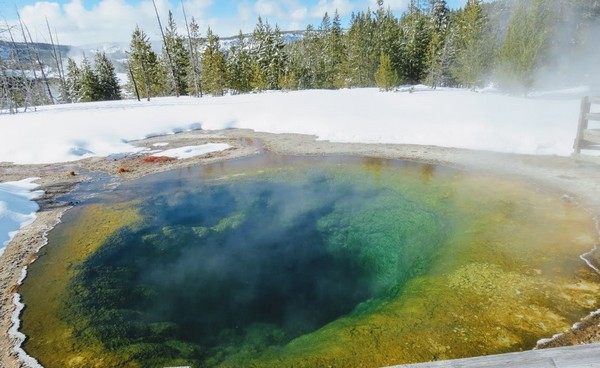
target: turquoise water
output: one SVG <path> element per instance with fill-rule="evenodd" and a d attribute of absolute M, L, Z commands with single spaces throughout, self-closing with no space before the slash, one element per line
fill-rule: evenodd
<path fill-rule="evenodd" d="M 142 223 L 122 229 L 112 236 L 83 265 L 81 271 L 72 283 L 72 308 L 91 314 L 87 329 L 112 349 L 134 348 L 140 359 L 151 359 L 168 357 L 189 359 L 202 364 L 229 349 L 251 348 L 261 350 L 273 345 L 281 345 L 354 311 L 361 303 L 393 297 L 407 280 L 426 271 L 431 260 L 449 230 L 447 221 L 431 208 L 402 193 L 358 179 L 357 173 L 336 167 L 334 158 L 316 165 L 291 169 L 281 167 L 272 172 L 224 180 L 197 181 L 193 176 L 182 176 L 176 185 L 169 188 L 172 173 L 135 187 L 136 196 L 144 198 L 139 210 L 144 218 Z M 129 187 L 120 191 L 128 194 Z"/>

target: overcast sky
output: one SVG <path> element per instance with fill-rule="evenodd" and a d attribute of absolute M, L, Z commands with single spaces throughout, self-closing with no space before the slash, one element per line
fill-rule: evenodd
<path fill-rule="evenodd" d="M 160 39 L 160 32 L 157 26 L 152 0 L 71 0 L 49 1 L 19 0 L 0 0 L 0 16 L 11 24 L 16 21 L 16 8 L 20 13 L 22 18 L 32 31 L 34 39 L 39 42 L 48 42 L 45 20 L 47 18 L 52 28 L 56 30 L 61 44 L 80 45 L 110 42 L 128 42 L 136 24 L 140 25 L 153 40 Z M 273 24 L 277 23 L 282 30 L 292 30 L 305 29 L 308 24 L 318 25 L 325 11 L 331 14 L 337 9 L 346 25 L 351 13 L 364 10 L 369 6 L 375 8 L 377 0 L 244 0 L 240 1 L 226 0 L 183 0 L 188 17 L 195 17 L 201 28 L 202 34 L 206 34 L 206 29 L 209 25 L 217 34 L 223 37 L 235 35 L 241 29 L 244 33 L 252 31 L 259 15 Z M 165 18 L 169 9 L 173 11 L 181 33 L 185 30 L 180 0 L 155 0 L 161 16 Z M 389 7 L 398 15 L 405 9 L 409 0 L 385 0 L 384 4 Z M 466 0 L 448 0 L 449 6 L 453 8 L 463 6 Z"/>

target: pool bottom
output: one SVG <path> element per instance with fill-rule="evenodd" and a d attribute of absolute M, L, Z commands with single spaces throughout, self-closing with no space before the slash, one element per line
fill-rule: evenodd
<path fill-rule="evenodd" d="M 591 248 L 595 235 L 590 216 L 554 197 L 535 192 L 519 184 L 490 178 L 474 177 L 429 166 L 396 164 L 383 160 L 360 161 L 351 165 L 308 162 L 329 173 L 330 180 L 401 195 L 407 203 L 418 204 L 417 208 L 431 210 L 443 219 L 434 226 L 443 236 L 443 246 L 435 247 L 425 265 L 394 287 L 382 277 L 378 279 L 379 290 L 350 310 L 311 332 L 274 342 L 268 339 L 274 328 L 256 323 L 248 325 L 241 343 L 211 347 L 202 360 L 202 366 L 359 366 L 376 366 L 487 354 L 531 348 L 538 338 L 550 335 L 567 327 L 580 316 L 595 308 L 596 276 L 576 257 Z M 34 293 L 26 293 L 27 281 L 22 292 L 29 307 L 23 317 L 25 333 L 32 337 L 25 348 L 49 367 L 77 364 L 111 366 L 135 365 L 150 366 L 198 364 L 195 360 L 174 358 L 161 361 L 141 360 L 133 354 L 116 346 L 108 347 L 100 336 L 86 333 L 85 312 L 73 320 L 74 312 L 59 318 L 69 326 L 34 329 L 35 333 L 30 335 L 25 324 L 29 311 L 44 302 L 32 300 Z M 314 173 L 316 169 L 301 165 L 289 169 L 287 163 L 258 174 L 245 174 L 253 180 L 273 182 L 274 178 L 287 184 L 302 183 L 308 171 Z M 342 232 L 344 236 L 370 234 L 373 242 L 381 228 L 359 226 L 381 213 L 381 205 L 375 212 L 364 211 L 355 231 Z M 100 222 L 104 212 L 111 213 L 109 206 L 95 209 L 90 223 Z M 91 257 L 91 253 L 62 282 L 71 282 Z M 57 354 L 48 354 L 57 341 L 66 341 L 66 347 Z M 203 178 L 217 188 L 223 173 Z M 193 176 L 194 185 L 198 186 L 197 172 L 192 172 L 187 179 L 171 174 L 183 183 Z M 62 237 L 68 244 L 79 226 L 75 226 Z M 343 227 L 342 216 L 336 213 L 333 229 Z M 417 227 L 412 236 L 427 232 L 427 226 Z M 77 240 L 67 253 L 81 252 Z M 130 228 L 144 228 L 139 219 L 130 223 Z M 183 184 L 177 184 L 176 191 L 180 195 L 186 191 Z M 218 216 L 212 228 L 224 220 L 232 216 Z M 237 176 L 224 182 L 239 182 L 247 180 Z M 327 233 L 326 221 L 321 221 L 320 232 Z M 144 184 L 129 186 L 139 192 Z M 390 212 L 386 218 L 396 218 L 399 214 Z M 129 199 L 128 189 L 124 187 L 123 197 Z M 52 249 L 38 263 L 53 255 Z M 374 259 L 386 259 L 375 252 Z M 419 256 L 419 247 L 412 252 Z M 391 201 L 384 196 L 383 204 Z M 132 208 L 144 208 L 137 203 Z"/>

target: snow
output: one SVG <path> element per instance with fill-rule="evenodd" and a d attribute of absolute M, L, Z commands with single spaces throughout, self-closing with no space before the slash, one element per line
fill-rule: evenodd
<path fill-rule="evenodd" d="M 132 100 L 74 104 L 39 107 L 36 112 L 0 116 L 0 160 L 21 164 L 63 162 L 94 156 L 101 156 L 142 150 L 126 143 L 132 140 L 195 129 L 247 128 L 274 133 L 299 133 L 316 135 L 319 139 L 344 142 L 420 144 L 515 153 L 569 155 L 576 132 L 579 109 L 579 90 L 565 92 L 558 98 L 542 94 L 529 98 L 509 96 L 496 93 L 480 93 L 459 89 L 441 89 L 433 90 L 417 86 L 408 92 L 380 93 L 376 89 L 328 90 L 314 90 L 283 93 L 279 92 L 201 98 L 183 97 L 156 98 L 149 102 Z"/>
<path fill-rule="evenodd" d="M 39 208 L 37 204 L 33 200 L 43 194 L 43 191 L 31 191 L 39 185 L 32 183 L 38 178 L 29 178 L 20 181 L 0 183 L 0 256 L 4 253 L 5 248 L 16 234 L 18 230 L 34 221 L 36 217 L 35 213 Z"/>
<path fill-rule="evenodd" d="M 172 157 L 176 158 L 181 159 L 189 158 L 213 152 L 222 151 L 232 147 L 228 144 L 224 143 L 209 143 L 195 146 L 188 146 L 161 151 L 155 153 L 150 156 L 163 156 Z"/>
<path fill-rule="evenodd" d="M 170 144 L 167 142 L 158 142 L 151 145 L 154 147 L 162 147 L 167 146 Z"/>

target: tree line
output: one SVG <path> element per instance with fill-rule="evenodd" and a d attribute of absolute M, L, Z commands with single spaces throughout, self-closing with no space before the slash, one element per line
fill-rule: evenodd
<path fill-rule="evenodd" d="M 600 2 L 595 0 L 501 0 L 485 3 L 480 0 L 468 0 L 464 8 L 450 10 L 445 0 L 411 0 L 407 10 L 398 18 L 379 0 L 376 8 L 352 14 L 349 28 L 343 30 L 337 10 L 332 17 L 326 12 L 317 28 L 309 24 L 301 40 L 285 43 L 277 25 L 273 26 L 259 18 L 252 35 L 239 34 L 238 39 L 227 47 L 222 47 L 218 37 L 209 27 L 204 37 L 200 37 L 198 25 L 192 17 L 187 35 L 180 35 L 170 12 L 162 55 L 155 54 L 150 47 L 148 36 L 138 27 L 132 35 L 129 66 L 132 72 L 126 88 L 133 94 L 135 84 L 142 87 L 137 89 L 145 98 L 175 94 L 200 96 L 203 92 L 219 96 L 227 92 L 238 93 L 267 90 L 328 89 L 378 86 L 381 90 L 391 90 L 401 84 L 425 84 L 435 88 L 439 86 L 474 88 L 491 84 L 508 91 L 521 93 L 533 89 L 540 71 L 550 70 L 564 76 L 562 84 L 584 83 L 588 71 L 576 70 L 569 65 L 570 61 L 585 59 L 594 46 L 593 28 L 600 15 Z M 167 46 L 171 51 L 171 61 L 165 58 Z"/>
<path fill-rule="evenodd" d="M 184 11 L 185 31 L 180 32 L 171 11 L 164 29 L 157 13 L 162 36 L 162 49 L 159 53 L 152 49 L 148 35 L 139 26 L 133 31 L 129 47 L 128 80 L 124 87 L 128 95 L 149 99 L 156 96 L 188 95 L 200 97 L 205 93 L 218 96 L 228 93 L 244 93 L 268 90 L 323 89 L 378 87 L 383 90 L 391 90 L 402 84 L 425 84 L 433 88 L 440 86 L 475 88 L 492 84 L 510 92 L 524 93 L 535 87 L 541 74 L 553 75 L 555 83 L 570 84 L 583 83 L 594 63 L 589 51 L 594 49 L 594 32 L 600 13 L 600 0 L 498 0 L 491 2 L 470 0 L 460 9 L 449 9 L 446 0 L 411 0 L 407 10 L 397 18 L 382 0 L 378 0 L 376 9 L 353 13 L 348 27 L 344 30 L 337 10 L 333 15 L 325 13 L 319 26 L 309 25 L 300 40 L 284 43 L 281 30 L 259 17 L 253 32 L 246 36 L 240 31 L 236 41 L 226 46 L 209 27 L 203 36 L 200 32 L 200 26 L 193 17 L 189 23 Z M 97 54 L 93 64 L 85 58 L 79 66 L 69 58 L 66 72 L 60 73 L 60 98 L 46 97 L 46 102 L 74 102 L 121 98 L 114 67 L 105 55 Z M 31 78 L 10 78 L 6 73 L 8 61 L 0 58 L 4 96 L 12 89 L 24 91 L 26 87 L 14 88 L 17 79 L 22 84 L 30 83 Z M 30 67 L 21 65 L 26 70 L 36 70 L 33 55 Z M 62 70 L 62 59 L 56 56 L 57 70 Z M 48 95 L 51 91 L 38 88 L 37 94 Z"/>

